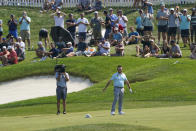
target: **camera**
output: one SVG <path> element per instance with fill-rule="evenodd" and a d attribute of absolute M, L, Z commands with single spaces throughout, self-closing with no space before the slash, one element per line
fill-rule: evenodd
<path fill-rule="evenodd" d="M 55 68 L 55 72 L 57 72 L 61 73 L 65 72 L 65 70 L 66 66 L 63 64 L 59 65 L 56 65 Z"/>

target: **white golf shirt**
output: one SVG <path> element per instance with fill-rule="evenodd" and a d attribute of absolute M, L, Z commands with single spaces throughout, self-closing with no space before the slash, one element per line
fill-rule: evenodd
<path fill-rule="evenodd" d="M 61 17 L 55 16 L 54 15 L 55 25 L 55 26 L 59 26 L 63 28 L 64 28 L 64 16 L 59 16 Z"/>
<path fill-rule="evenodd" d="M 77 25 L 79 23 L 80 23 L 79 25 L 78 26 L 78 32 L 87 32 L 87 25 L 83 24 L 82 25 L 80 22 L 82 22 L 88 24 L 88 22 L 89 24 L 88 19 L 84 18 L 83 19 L 79 18 L 77 21 Z"/>
<path fill-rule="evenodd" d="M 122 19 L 125 18 L 123 19 L 128 20 L 126 16 L 123 15 L 121 18 L 120 16 L 118 17 L 119 23 L 120 24 L 121 24 L 123 28 L 127 27 L 127 23 L 124 23 L 126 22 Z"/>

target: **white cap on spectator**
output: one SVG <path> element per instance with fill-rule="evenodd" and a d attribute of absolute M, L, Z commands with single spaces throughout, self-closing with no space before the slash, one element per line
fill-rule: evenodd
<path fill-rule="evenodd" d="M 41 45 L 42 45 L 42 42 L 40 41 L 36 44 Z"/>
<path fill-rule="evenodd" d="M 17 42 L 14 43 L 17 45 L 19 45 L 19 43 Z"/>
<path fill-rule="evenodd" d="M 98 14 L 98 11 L 95 11 L 94 14 Z"/>
<path fill-rule="evenodd" d="M 187 9 L 183 9 L 184 12 L 187 12 Z"/>
<path fill-rule="evenodd" d="M 23 39 L 20 37 L 18 37 L 18 39 Z"/>
<path fill-rule="evenodd" d="M 170 8 L 170 11 L 174 11 L 174 8 Z"/>
<path fill-rule="evenodd" d="M 109 11 L 112 11 L 114 9 L 110 8 L 109 7 Z"/>
<path fill-rule="evenodd" d="M 118 30 L 118 27 L 115 27 L 114 30 Z"/>
<path fill-rule="evenodd" d="M 72 45 L 72 43 L 70 42 L 65 43 L 68 45 Z"/>
<path fill-rule="evenodd" d="M 151 42 L 154 42 L 154 40 L 152 39 L 148 40 Z"/>
<path fill-rule="evenodd" d="M 61 12 L 62 11 L 57 11 L 57 14 L 60 14 Z"/>
<path fill-rule="evenodd" d="M 12 46 L 8 46 L 8 50 L 13 48 L 12 47 Z"/>
<path fill-rule="evenodd" d="M 6 49 L 6 46 L 4 46 L 1 48 Z"/>

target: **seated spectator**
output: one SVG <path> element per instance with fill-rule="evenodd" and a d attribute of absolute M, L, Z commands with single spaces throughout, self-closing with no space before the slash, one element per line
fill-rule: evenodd
<path fill-rule="evenodd" d="M 7 57 L 7 63 L 10 64 L 17 64 L 18 63 L 18 59 L 17 54 L 14 49 L 15 48 L 13 48 L 10 46 L 8 46 L 8 51 L 10 52 L 8 56 Z"/>
<path fill-rule="evenodd" d="M 45 56 L 48 56 L 52 58 L 57 57 L 59 55 L 59 51 L 55 46 L 55 44 L 51 43 L 51 48 L 49 52 L 45 52 Z"/>
<path fill-rule="evenodd" d="M 150 46 L 150 50 L 151 56 L 158 56 L 160 49 L 157 44 L 156 45 L 153 39 L 150 40 L 151 45 Z"/>
<path fill-rule="evenodd" d="M 0 52 L 3 51 L 3 50 L 4 45 L 7 49 L 8 45 L 8 42 L 7 44 L 6 38 L 2 38 L 2 43 L 0 43 L 0 47 L 1 51 Z"/>
<path fill-rule="evenodd" d="M 103 38 L 101 41 L 101 42 L 98 46 L 98 52 L 97 52 L 94 54 L 92 55 L 101 56 L 106 56 L 110 55 L 110 43 Z"/>
<path fill-rule="evenodd" d="M 128 36 L 127 41 L 128 45 L 135 44 L 139 43 L 138 42 L 138 38 L 140 37 L 138 32 L 136 31 L 135 31 L 134 27 L 130 27 L 130 31 L 131 31 Z"/>
<path fill-rule="evenodd" d="M 71 53 L 67 54 L 67 57 L 75 56 L 79 56 L 84 55 L 84 52 L 88 46 L 87 45 L 84 40 L 83 37 L 79 37 L 79 43 L 77 45 L 77 51 L 75 52 L 69 52 Z"/>
<path fill-rule="evenodd" d="M 65 57 L 69 56 L 69 54 L 73 53 L 74 49 L 71 42 L 66 43 L 67 46 L 65 46 L 67 47 L 62 49 L 62 54 L 61 52 L 60 57 Z"/>
<path fill-rule="evenodd" d="M 59 50 L 59 53 L 61 53 L 63 48 L 66 48 L 66 45 L 64 41 L 63 42 L 63 37 L 59 37 L 59 42 L 56 42 L 57 49 Z"/>
<path fill-rule="evenodd" d="M 176 44 L 176 42 L 172 40 L 170 43 L 171 45 L 170 57 L 175 58 L 181 58 L 182 57 L 182 53 L 180 48 L 178 44 Z"/>
<path fill-rule="evenodd" d="M 20 47 L 23 51 L 25 54 L 25 43 L 23 42 L 21 37 L 18 37 L 18 42 L 20 46 Z"/>
<path fill-rule="evenodd" d="M 17 55 L 18 59 L 18 61 L 23 61 L 25 59 L 25 55 L 22 48 L 20 46 L 18 42 L 16 43 L 16 47 L 15 51 Z"/>
<path fill-rule="evenodd" d="M 43 46 L 42 42 L 40 40 L 38 43 L 38 48 L 36 50 L 36 54 L 38 58 L 40 58 L 44 57 L 45 53 L 45 48 Z"/>
<path fill-rule="evenodd" d="M 79 4 L 77 5 L 76 5 L 79 11 L 88 10 L 90 10 L 91 9 L 90 4 L 90 0 L 79 0 Z"/>
<path fill-rule="evenodd" d="M 114 55 L 117 56 L 124 56 L 124 45 L 122 41 L 118 41 L 118 43 L 115 47 L 116 54 Z"/>
<path fill-rule="evenodd" d="M 190 46 L 191 53 L 190 58 L 192 59 L 196 59 L 196 44 L 194 43 L 193 42 Z"/>
<path fill-rule="evenodd" d="M 2 63 L 5 67 L 7 64 L 7 58 L 10 53 L 7 49 L 6 46 L 3 46 L 2 48 L 2 52 L 0 52 L 0 61 L 2 61 Z"/>
<path fill-rule="evenodd" d="M 60 9 L 61 9 L 63 4 L 63 0 L 55 0 L 54 4 L 52 8 L 53 10 Z"/>
<path fill-rule="evenodd" d="M 102 9 L 102 1 L 100 0 L 95 0 L 94 6 L 89 10 L 84 13 L 91 13 L 95 11 L 98 11 Z"/>
<path fill-rule="evenodd" d="M 163 41 L 163 47 L 161 49 L 161 53 L 163 53 L 157 56 L 159 58 L 168 58 L 170 55 L 170 47 L 168 45 L 167 41 Z"/>
<path fill-rule="evenodd" d="M 45 0 L 45 2 L 44 2 L 41 10 L 40 13 L 44 12 L 48 12 L 51 8 L 52 9 L 53 6 L 54 8 L 54 0 Z"/>
<path fill-rule="evenodd" d="M 111 41 L 111 45 L 113 46 L 117 45 L 118 41 L 122 41 L 122 37 L 123 38 L 121 33 L 119 32 L 117 26 L 114 30 L 114 32 L 112 36 L 113 39 Z"/>
<path fill-rule="evenodd" d="M 47 43 L 49 43 L 49 34 L 47 29 L 43 28 L 42 28 L 39 33 L 39 41 L 42 41 L 42 38 L 44 38 L 45 45 L 45 49 L 47 49 Z"/>

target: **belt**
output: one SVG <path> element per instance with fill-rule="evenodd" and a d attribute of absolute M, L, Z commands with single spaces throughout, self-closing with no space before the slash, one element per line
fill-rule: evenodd
<path fill-rule="evenodd" d="M 116 88 L 125 88 L 123 87 L 113 86 Z"/>

